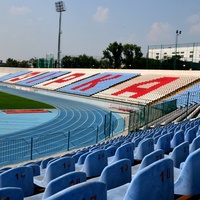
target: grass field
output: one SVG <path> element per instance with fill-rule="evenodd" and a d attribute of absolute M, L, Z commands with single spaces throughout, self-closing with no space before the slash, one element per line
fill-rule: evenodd
<path fill-rule="evenodd" d="M 1 92 L 0 93 L 0 110 L 7 109 L 53 109 L 54 107 L 50 105 L 36 101 L 28 99 L 13 95 Z"/>

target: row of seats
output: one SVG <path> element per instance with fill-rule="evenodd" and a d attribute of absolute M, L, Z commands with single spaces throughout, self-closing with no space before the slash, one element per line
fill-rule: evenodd
<path fill-rule="evenodd" d="M 3 173 L 6 178 L 8 172 L 10 178 L 15 177 L 17 183 L 10 183 L 8 187 L 2 180 L 1 174 L 0 177 L 1 181 L 0 198 L 4 197 L 12 199 L 23 199 L 25 195 L 25 199 L 58 199 L 56 200 L 65 199 L 75 200 L 80 199 L 100 199 L 104 200 L 107 199 L 114 200 L 118 199 L 131 200 L 148 199 L 152 200 L 161 199 L 167 200 L 174 199 L 176 195 L 200 195 L 200 174 L 199 169 L 200 165 L 199 161 L 200 157 L 200 149 L 197 149 L 188 156 L 186 160 L 182 165 L 181 169 L 178 170 L 174 168 L 174 164 L 172 158 L 164 158 L 159 155 L 163 155 L 161 150 L 153 152 L 145 157 L 143 162 L 139 165 L 141 166 L 135 174 L 130 173 L 131 163 L 129 159 L 122 159 L 104 168 L 98 180 L 87 180 L 85 173 L 76 171 L 64 174 L 50 181 L 47 185 L 43 192 L 37 195 L 32 195 L 34 190 L 36 190 L 35 186 L 31 187 L 32 186 L 31 182 L 27 182 L 31 175 L 33 175 L 30 167 L 18 167 Z M 56 161 L 51 163 L 60 162 L 60 158 Z M 153 161 L 151 158 L 158 158 Z"/>

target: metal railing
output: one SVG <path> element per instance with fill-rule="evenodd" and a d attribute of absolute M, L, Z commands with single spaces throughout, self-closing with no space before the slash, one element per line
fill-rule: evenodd
<path fill-rule="evenodd" d="M 11 164 L 35 159 L 51 155 L 57 153 L 65 152 L 88 146 L 96 144 L 102 141 L 102 142 L 111 137 L 118 134 L 123 132 L 129 128 L 127 122 L 129 117 L 124 117 L 126 118 L 121 118 L 108 123 L 105 120 L 105 123 L 95 127 L 93 126 L 66 132 L 58 132 L 47 134 L 40 135 L 39 137 L 31 137 L 28 139 L 11 139 L 7 138 L 3 140 L 0 140 L 0 166 L 3 166 Z"/>

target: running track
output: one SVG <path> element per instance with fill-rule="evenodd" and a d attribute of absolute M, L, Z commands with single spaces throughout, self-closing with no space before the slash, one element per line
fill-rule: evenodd
<path fill-rule="evenodd" d="M 58 115 L 54 118 L 47 122 L 40 125 L 39 126 L 24 130 L 11 133 L 5 138 L 13 139 L 17 139 L 22 138 L 26 141 L 30 141 L 30 137 L 39 138 L 38 140 L 39 142 L 41 136 L 48 135 L 57 133 L 58 137 L 61 137 L 60 140 L 64 140 L 59 133 L 67 135 L 70 131 L 70 141 L 71 148 L 80 146 L 84 146 L 96 142 L 96 128 L 99 127 L 98 134 L 100 139 L 105 139 L 104 131 L 104 127 L 105 115 L 109 116 L 110 111 L 96 106 L 80 102 L 70 100 L 41 94 L 37 93 L 29 92 L 21 90 L 16 90 L 8 87 L 0 86 L 1 91 L 20 96 L 43 102 L 53 105 L 58 111 Z M 112 121 L 118 121 L 119 117 L 115 114 L 116 115 L 112 115 Z M 115 123 L 115 130 L 119 129 L 119 123 Z M 37 157 L 38 152 L 33 152 L 33 156 Z M 61 142 L 63 146 L 64 142 L 66 146 L 66 140 Z M 6 137 L 0 137 L 1 140 Z"/>

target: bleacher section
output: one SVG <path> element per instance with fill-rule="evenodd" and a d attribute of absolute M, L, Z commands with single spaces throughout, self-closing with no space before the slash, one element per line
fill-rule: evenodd
<path fill-rule="evenodd" d="M 15 76 L 16 73 L 14 73 L 13 72 L 12 77 L 6 77 L 5 75 L 5 82 L 8 83 L 14 84 L 20 81 L 26 80 L 27 79 L 31 77 L 32 78 L 34 77 L 42 74 L 46 72 L 34 71 L 28 71 L 28 72 L 24 74 L 24 73 L 20 75 Z"/>
<path fill-rule="evenodd" d="M 75 83 L 57 90 L 57 91 L 81 95 L 90 96 L 97 93 L 107 89 L 115 85 L 128 80 L 139 75 L 140 74 L 128 73 L 120 73 L 106 72 L 100 74 Z"/>
<path fill-rule="evenodd" d="M 89 96 L 97 98 L 113 100 L 126 103 L 141 104 L 154 103 L 166 99 L 168 100 L 177 99 L 177 108 L 183 106 L 180 96 L 197 91 L 200 87 L 198 83 L 200 77 L 194 73 L 190 75 L 177 73 L 155 73 L 155 71 L 149 73 L 141 71 L 137 72 L 131 71 L 127 73 L 127 70 L 125 73 L 121 71 L 113 72 L 101 72 L 101 70 L 85 70 L 82 72 L 74 69 L 70 70 L 63 70 L 59 71 L 55 70 L 50 70 L 30 69 L 33 71 L 21 71 L 7 74 L 1 77 L 0 78 L 1 82 L 14 84 L 27 87 L 33 87 L 42 89 L 53 90 L 64 93 L 79 95 Z M 194 104 L 200 102 L 200 95 L 194 95 L 189 101 Z"/>
<path fill-rule="evenodd" d="M 133 99 L 133 101 L 138 102 L 144 102 L 148 103 L 153 102 L 166 97 L 169 95 L 173 95 L 176 92 L 190 84 L 199 79 L 198 77 L 177 76 L 173 76 L 169 77 L 161 75 L 154 75 L 150 74 L 152 75 L 142 75 L 131 80 L 115 86 L 107 90 L 97 94 L 96 97 L 101 97 L 101 96 L 110 98 L 112 97 L 120 100 L 125 99 L 130 103 L 130 99 Z"/>
<path fill-rule="evenodd" d="M 33 87 L 44 89 L 52 90 L 56 90 L 60 88 L 64 87 L 68 84 L 69 85 L 73 83 L 90 77 L 96 75 L 96 73 L 95 72 L 79 73 L 75 73 L 71 72 L 67 74 L 59 77 L 52 80 L 46 81 L 42 83 L 36 85 Z"/>
<path fill-rule="evenodd" d="M 16 84 L 22 86 L 30 87 L 40 83 L 43 82 L 56 78 L 69 72 L 61 71 L 53 71 L 51 72 L 47 72 L 41 75 L 39 75 L 33 78 L 29 78 L 22 81 L 17 82 Z"/>
<path fill-rule="evenodd" d="M 5 75 L 0 77 L 0 81 L 2 81 L 2 82 L 7 80 L 10 79 L 15 78 L 13 77 L 18 77 L 22 75 L 26 74 L 30 71 L 20 71 L 18 72 L 6 74 Z"/>

